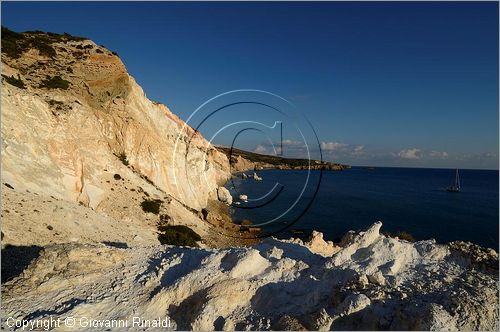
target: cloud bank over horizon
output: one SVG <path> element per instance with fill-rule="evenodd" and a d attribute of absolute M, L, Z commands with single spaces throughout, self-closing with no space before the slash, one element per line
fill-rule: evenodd
<path fill-rule="evenodd" d="M 491 169 L 498 169 L 498 154 L 494 152 L 472 153 L 467 154 L 414 147 L 401 148 L 400 150 L 387 152 L 377 147 L 366 144 L 351 144 L 343 142 L 333 141 L 321 141 L 319 146 L 311 146 L 307 149 L 305 143 L 297 140 L 285 139 L 283 142 L 283 156 L 291 158 L 308 158 L 308 152 L 312 159 L 319 159 L 312 157 L 315 153 L 318 157 L 320 148 L 323 160 L 327 161 L 343 163 L 355 166 L 406 167 L 470 168 Z M 267 142 L 263 142 L 256 145 L 252 151 L 260 154 L 275 155 L 280 154 L 280 142 L 275 142 L 271 143 Z"/>

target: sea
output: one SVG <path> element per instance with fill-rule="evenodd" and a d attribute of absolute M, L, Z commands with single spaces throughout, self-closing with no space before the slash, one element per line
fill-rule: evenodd
<path fill-rule="evenodd" d="M 348 230 L 362 230 L 380 220 L 383 224 L 381 231 L 393 234 L 405 231 L 417 240 L 434 238 L 439 244 L 457 240 L 469 241 L 482 246 L 499 250 L 499 174 L 497 170 L 459 170 L 462 192 L 449 192 L 445 189 L 455 181 L 455 169 L 396 168 L 382 167 L 371 168 L 363 167 L 353 167 L 343 171 L 262 170 L 256 172 L 263 180 L 258 182 L 251 177 L 243 180 L 241 172 L 226 184 L 235 199 L 230 209 L 234 220 L 239 223 L 246 219 L 262 229 L 263 236 L 274 236 L 279 238 L 300 237 L 305 238 L 314 230 L 322 232 L 326 240 L 339 241 Z M 239 199 L 239 195 L 247 195 L 247 203 Z M 253 171 L 247 171 L 247 175 L 253 175 Z"/>

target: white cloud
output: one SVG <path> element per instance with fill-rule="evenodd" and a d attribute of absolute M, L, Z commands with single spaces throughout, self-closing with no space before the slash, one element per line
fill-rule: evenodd
<path fill-rule="evenodd" d="M 344 143 L 334 142 L 321 142 L 321 148 L 323 151 L 330 152 L 341 151 L 348 147 L 349 145 Z"/>
<path fill-rule="evenodd" d="M 435 159 L 447 159 L 449 155 L 448 154 L 448 153 L 444 151 L 442 152 L 432 150 L 434 151 L 430 151 L 429 156 L 430 158 Z"/>
<path fill-rule="evenodd" d="M 296 141 L 287 139 L 282 141 L 284 147 L 285 146 L 301 146 L 301 147 L 305 146 L 304 142 L 300 141 Z M 276 144 L 279 146 L 279 143 Z"/>
<path fill-rule="evenodd" d="M 265 154 L 269 152 L 268 151 L 266 147 L 260 144 L 254 149 L 254 151 L 253 152 L 261 154 Z"/>
<path fill-rule="evenodd" d="M 261 154 L 275 155 L 277 154 L 279 155 L 281 151 L 281 146 L 283 146 L 283 151 L 289 153 L 300 156 L 306 153 L 307 151 L 305 143 L 301 141 L 298 141 L 287 139 L 280 142 L 273 142 L 274 146 L 269 142 L 265 142 L 257 145 L 253 152 Z"/>
<path fill-rule="evenodd" d="M 365 146 L 363 145 L 359 145 L 355 146 L 351 153 L 352 156 L 359 157 L 364 156 L 366 155 L 365 150 Z"/>
<path fill-rule="evenodd" d="M 359 145 L 354 148 L 354 152 L 362 152 L 364 149 L 364 145 Z"/>
<path fill-rule="evenodd" d="M 413 160 L 426 160 L 424 159 L 431 160 L 444 160 L 449 158 L 449 154 L 445 151 L 438 151 L 434 150 L 428 151 L 422 150 L 418 148 L 406 148 L 408 149 L 403 149 L 397 153 L 392 156 L 398 157 L 402 159 Z"/>
<path fill-rule="evenodd" d="M 336 142 L 321 142 L 320 146 L 325 155 L 327 155 L 330 160 L 362 160 L 366 159 L 369 155 L 365 149 L 365 145 L 353 145 L 344 143 Z"/>
<path fill-rule="evenodd" d="M 399 157 L 403 159 L 407 159 L 416 160 L 421 159 L 423 155 L 421 150 L 417 148 L 411 148 L 407 149 L 404 149 L 398 152 L 397 155 Z"/>
<path fill-rule="evenodd" d="M 480 161 L 493 160 L 497 160 L 498 158 L 497 154 L 492 152 L 483 152 L 485 153 L 473 154 L 464 154 L 457 157 L 458 160 L 471 161 Z"/>
<path fill-rule="evenodd" d="M 389 152 L 375 148 L 371 145 L 367 147 L 362 144 L 350 144 L 333 141 L 323 141 L 319 144 L 323 153 L 322 157 L 325 160 L 336 162 L 342 162 L 355 165 L 368 164 L 375 164 L 383 166 L 389 166 L 400 165 L 411 166 L 422 165 L 430 167 L 465 167 L 474 168 L 497 169 L 499 164 L 498 153 L 494 152 L 487 152 L 475 154 L 460 154 L 443 151 L 419 148 L 418 147 L 404 148 L 398 151 Z M 307 158 L 308 155 L 305 143 L 301 141 L 286 139 L 283 143 L 284 156 L 292 158 Z M 264 154 L 275 155 L 272 145 L 268 142 L 263 142 L 255 147 L 254 152 Z M 311 159 L 319 159 L 320 155 L 319 150 L 317 145 L 309 145 L 309 151 Z M 278 154 L 280 153 L 280 142 L 275 142 L 274 145 Z"/>

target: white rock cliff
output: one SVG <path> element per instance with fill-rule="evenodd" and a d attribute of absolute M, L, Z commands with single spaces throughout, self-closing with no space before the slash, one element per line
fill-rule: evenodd
<path fill-rule="evenodd" d="M 201 136 L 163 105 L 149 100 L 141 88 L 127 72 L 119 57 L 89 40 L 70 40 L 61 37 L 50 44 L 56 54 L 48 57 L 35 49 L 28 49 L 16 59 L 2 53 L 2 74 L 6 77 L 18 77 L 24 84 L 25 88 L 16 87 L 3 80 L 1 101 L 2 115 L 2 181 L 15 190 L 2 190 L 9 212 L 4 213 L 3 232 L 5 242 L 13 244 L 41 244 L 64 241 L 58 238 L 45 239 L 44 232 L 33 219 L 51 219 L 51 201 L 75 203 L 116 220 L 116 228 L 125 231 L 129 227 L 153 225 L 154 221 L 140 210 L 140 201 L 144 199 L 160 199 L 169 215 L 178 216 L 176 222 L 182 225 L 199 218 L 192 213 L 206 208 L 208 200 L 216 198 L 216 189 L 230 177 L 227 157 L 215 149 Z M 38 195 L 39 205 L 37 218 L 32 218 L 33 210 L 25 213 L 11 207 L 19 203 L 14 195 L 26 192 Z M 55 88 L 44 84 L 48 78 L 58 77 L 67 83 L 67 88 Z M 148 243 L 154 235 L 154 231 L 148 230 L 143 242 Z M 36 34 L 25 34 L 23 38 L 40 37 Z M 29 219 L 24 228 L 18 224 L 25 219 Z M 56 232 L 66 232 L 60 224 Z M 55 227 L 48 220 L 45 226 Z M 74 237 L 74 231 L 65 237 Z M 202 235 L 206 230 L 197 228 Z M 99 223 L 93 217 L 90 222 Z M 41 240 L 35 230 L 41 232 Z M 115 233 L 111 228 L 107 233 Z"/>

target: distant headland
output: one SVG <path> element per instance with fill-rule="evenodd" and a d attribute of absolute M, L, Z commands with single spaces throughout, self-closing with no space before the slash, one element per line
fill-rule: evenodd
<path fill-rule="evenodd" d="M 324 170 L 341 171 L 349 168 L 352 166 L 343 164 L 310 159 L 287 158 L 269 155 L 265 155 L 224 146 L 215 145 L 216 149 L 225 154 L 228 158 L 233 172 L 237 172 L 249 170 L 274 169 L 289 170 L 305 170 L 309 169 L 314 170 Z"/>

